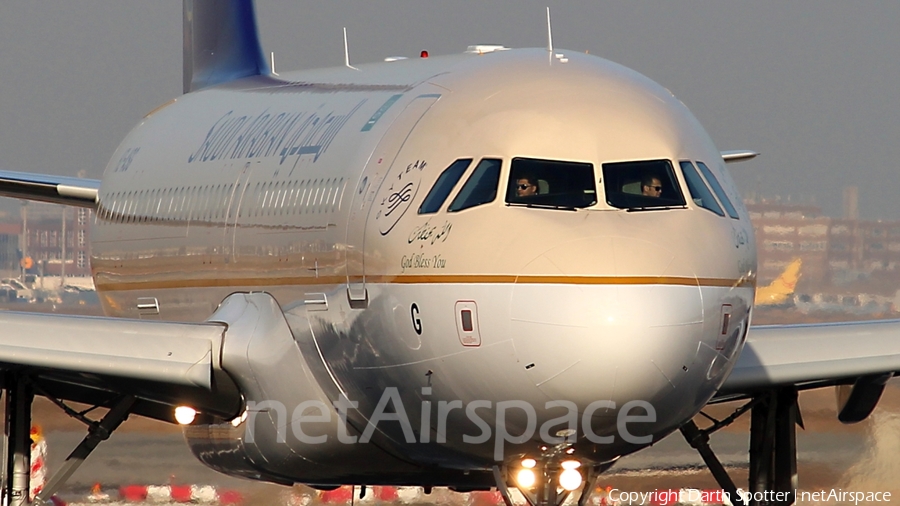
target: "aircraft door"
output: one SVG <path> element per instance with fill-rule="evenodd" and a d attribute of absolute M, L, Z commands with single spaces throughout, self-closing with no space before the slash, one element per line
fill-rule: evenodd
<path fill-rule="evenodd" d="M 236 261 L 235 246 L 235 236 L 242 203 L 251 176 L 254 168 L 250 162 L 247 162 L 239 173 L 228 198 L 228 206 L 225 221 L 225 225 L 223 233 L 223 251 L 225 255 L 225 262 L 230 263 Z"/>
<path fill-rule="evenodd" d="M 347 233 L 346 261 L 348 290 L 348 296 L 352 307 L 363 308 L 368 305 L 368 293 L 366 287 L 365 252 L 365 233 L 367 226 L 373 226 L 374 217 L 370 217 L 376 197 L 381 198 L 379 191 L 397 156 L 415 126 L 432 105 L 440 98 L 440 94 L 423 94 L 414 98 L 384 132 L 383 136 L 370 157 L 353 192 L 353 198 L 350 209 Z M 396 219 L 399 220 L 405 209 L 394 209 Z"/>

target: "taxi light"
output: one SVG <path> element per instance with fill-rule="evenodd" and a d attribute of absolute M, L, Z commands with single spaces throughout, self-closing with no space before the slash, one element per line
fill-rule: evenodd
<path fill-rule="evenodd" d="M 565 469 L 560 475 L 559 483 L 562 488 L 568 491 L 573 491 L 580 487 L 582 483 L 582 475 L 575 469 Z"/>
<path fill-rule="evenodd" d="M 519 487 L 523 489 L 527 489 L 531 488 L 534 484 L 536 480 L 535 474 L 533 470 L 529 469 L 520 469 L 516 475 L 516 481 Z"/>
<path fill-rule="evenodd" d="M 193 422 L 196 415 L 196 410 L 188 406 L 179 406 L 175 408 L 174 415 L 176 420 L 178 424 L 183 425 L 187 425 Z"/>
<path fill-rule="evenodd" d="M 574 460 L 568 460 L 561 463 L 561 467 L 566 470 L 572 469 L 573 470 L 579 468 L 581 464 L 578 461 Z"/>
<path fill-rule="evenodd" d="M 525 458 L 527 459 L 522 460 L 521 464 L 523 468 L 530 469 L 534 468 L 536 466 L 536 462 L 535 460 L 530 458 Z"/>

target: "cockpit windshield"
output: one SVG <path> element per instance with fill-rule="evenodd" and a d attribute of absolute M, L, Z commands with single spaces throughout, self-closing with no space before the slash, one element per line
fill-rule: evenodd
<path fill-rule="evenodd" d="M 525 158 L 513 158 L 511 162 L 510 178 L 507 188 L 506 202 L 511 205 L 525 205 L 530 207 L 557 208 L 569 209 L 589 207 L 597 203 L 597 193 L 594 181 L 593 165 L 589 163 Z"/>
<path fill-rule="evenodd" d="M 448 208 L 448 212 L 455 212 L 474 207 L 494 201 L 497 195 L 497 189 L 500 181 L 501 159 L 486 159 L 481 160 Z"/>
<path fill-rule="evenodd" d="M 643 161 L 608 163 L 602 165 L 604 186 L 607 203 L 614 207 L 624 209 L 646 209 L 676 207 L 682 207 L 686 205 L 683 195 L 676 179 L 672 164 L 669 160 Z"/>

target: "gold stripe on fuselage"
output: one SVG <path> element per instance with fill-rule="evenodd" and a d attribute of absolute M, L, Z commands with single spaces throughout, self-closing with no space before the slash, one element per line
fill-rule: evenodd
<path fill-rule="evenodd" d="M 685 286 L 727 287 L 731 288 L 755 286 L 755 279 L 732 279 L 661 276 L 526 276 L 504 275 L 374 275 L 365 277 L 366 283 L 379 284 L 558 284 L 583 285 L 660 285 Z M 343 276 L 306 277 L 252 278 L 181 279 L 150 281 L 120 282 L 97 282 L 98 291 L 123 291 L 191 288 L 285 286 L 336 285 L 345 283 L 347 278 Z"/>

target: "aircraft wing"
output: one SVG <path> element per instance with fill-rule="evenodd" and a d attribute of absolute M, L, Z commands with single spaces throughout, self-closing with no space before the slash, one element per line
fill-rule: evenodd
<path fill-rule="evenodd" d="M 855 379 L 866 376 L 890 374 L 900 372 L 900 320 L 764 326 L 751 327 L 744 347 L 732 372 L 720 389 L 713 402 L 750 396 L 755 392 L 782 386 L 793 385 L 801 389 L 831 385 L 853 383 Z"/>
<path fill-rule="evenodd" d="M 174 421 L 173 407 L 184 404 L 192 406 L 200 412 L 228 419 L 238 413 L 241 405 L 240 395 L 232 380 L 220 367 L 221 348 L 228 325 L 221 323 L 182 323 L 0 311 L 0 370 L 26 374 L 38 395 L 109 407 L 120 395 L 131 394 L 138 398 L 131 412 L 167 421 Z"/>
<path fill-rule="evenodd" d="M 89 179 L 8 171 L 0 171 L 0 196 L 4 196 L 81 207 L 96 208 L 100 181 Z"/>

